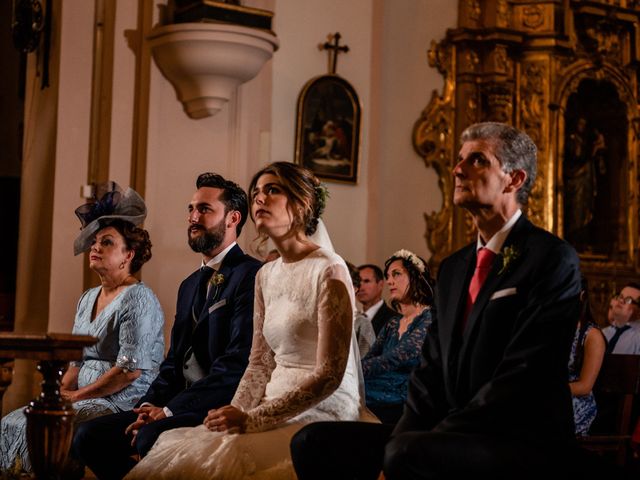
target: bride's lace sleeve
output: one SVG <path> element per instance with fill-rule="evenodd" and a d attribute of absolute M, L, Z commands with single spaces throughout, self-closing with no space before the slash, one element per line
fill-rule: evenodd
<path fill-rule="evenodd" d="M 236 408 L 247 411 L 257 406 L 264 394 L 265 388 L 275 366 L 274 354 L 263 336 L 264 310 L 264 302 L 261 284 L 261 271 L 258 271 L 255 282 L 254 297 L 254 314 L 253 319 L 254 327 L 251 351 L 249 359 L 249 364 L 241 380 L 231 403 Z"/>
<path fill-rule="evenodd" d="M 340 384 L 347 364 L 351 339 L 353 310 L 351 297 L 347 286 L 351 281 L 344 265 L 328 266 L 324 271 L 320 283 L 318 303 L 318 338 L 315 369 L 308 375 L 293 389 L 282 396 L 263 403 L 249 410 L 245 428 L 248 433 L 270 429 L 316 405 L 333 393 Z"/>

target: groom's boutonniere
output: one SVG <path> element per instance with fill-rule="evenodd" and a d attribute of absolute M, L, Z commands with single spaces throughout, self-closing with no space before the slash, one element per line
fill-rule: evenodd
<path fill-rule="evenodd" d="M 215 273 L 211 278 L 209 282 L 212 287 L 217 287 L 223 284 L 225 279 L 223 274 L 219 273 Z"/>
<path fill-rule="evenodd" d="M 507 271 L 512 262 L 513 262 L 519 257 L 520 253 L 518 249 L 514 246 L 507 246 L 502 249 L 501 254 L 503 259 L 503 263 L 501 268 L 497 275 L 500 275 Z"/>
<path fill-rule="evenodd" d="M 221 285 L 224 283 L 225 279 L 223 274 L 219 273 L 214 273 L 209 281 L 210 288 L 212 289 L 210 292 L 210 298 L 216 299 L 218 295 L 220 290 Z"/>

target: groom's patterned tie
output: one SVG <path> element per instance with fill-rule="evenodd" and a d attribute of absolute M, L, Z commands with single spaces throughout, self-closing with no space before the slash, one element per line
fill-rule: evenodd
<path fill-rule="evenodd" d="M 479 292 L 489 273 L 496 255 L 495 253 L 487 248 L 482 247 L 477 251 L 476 267 L 473 276 L 469 285 L 465 314 L 463 318 L 462 327 L 462 331 L 464 331 L 468 317 L 471 311 Z"/>

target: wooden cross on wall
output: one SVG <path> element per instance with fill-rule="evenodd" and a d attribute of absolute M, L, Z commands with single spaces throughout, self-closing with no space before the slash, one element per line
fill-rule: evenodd
<path fill-rule="evenodd" d="M 339 45 L 341 35 L 338 31 L 334 34 L 329 34 L 327 42 L 318 45 L 319 50 L 328 50 L 328 66 L 329 74 L 336 74 L 337 64 L 337 60 L 339 53 L 346 53 L 349 51 L 349 47 L 346 45 Z"/>

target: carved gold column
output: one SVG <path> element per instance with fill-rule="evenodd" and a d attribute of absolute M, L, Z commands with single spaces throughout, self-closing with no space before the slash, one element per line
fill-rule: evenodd
<path fill-rule="evenodd" d="M 430 262 L 435 266 L 445 257 L 473 239 L 475 232 L 469 216 L 463 210 L 452 207 L 452 171 L 459 146 L 458 141 L 461 132 L 472 123 L 491 120 L 512 124 L 528 133 L 539 148 L 537 177 L 525 213 L 536 224 L 560 236 L 565 234 L 563 165 L 569 100 L 586 80 L 614 88 L 628 130 L 620 135 L 627 142 L 617 150 L 619 168 L 610 180 L 620 194 L 610 212 L 617 230 L 611 233 L 611 247 L 608 253 L 577 250 L 581 258 L 581 269 L 590 281 L 593 302 L 597 312 L 604 314 L 611 293 L 640 274 L 639 196 L 638 139 L 640 135 L 640 106 L 638 102 L 640 51 L 640 0 L 571 1 L 567 0 L 458 0 L 458 25 L 448 30 L 444 39 L 431 45 L 428 62 L 444 76 L 443 93 L 435 92 L 414 126 L 413 141 L 415 149 L 427 166 L 436 169 L 443 198 L 442 209 L 425 215 L 427 244 L 433 255 Z"/>

